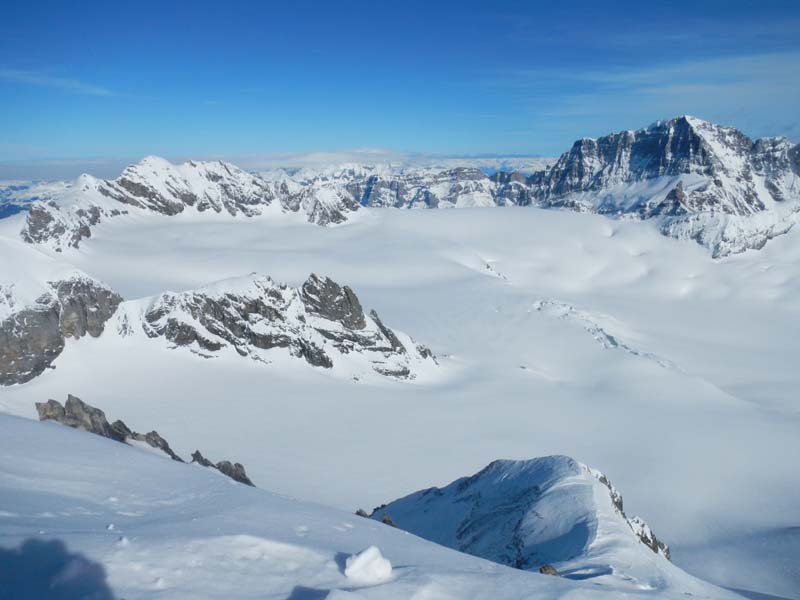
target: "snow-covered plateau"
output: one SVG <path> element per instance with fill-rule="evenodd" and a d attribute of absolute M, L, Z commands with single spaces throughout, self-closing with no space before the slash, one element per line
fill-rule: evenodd
<path fill-rule="evenodd" d="M 50 597 L 82 585 L 97 598 L 532 598 L 702 597 L 800 598 L 800 369 L 800 255 L 798 149 L 785 140 L 759 140 L 688 117 L 657 123 L 646 129 L 580 142 L 546 169 L 526 174 L 478 169 L 476 164 L 433 166 L 353 165 L 253 174 L 221 162 L 173 164 L 150 156 L 112 181 L 87 176 L 64 184 L 15 182 L 3 189 L 14 205 L 0 220 L 0 598 L 24 598 L 25 585 L 49 585 Z M 127 444 L 38 419 L 36 405 L 72 394 L 138 432 L 156 431 L 185 460 L 201 447 L 203 456 L 240 461 L 257 488 L 239 484 L 197 464 L 181 464 L 134 437 Z M 455 210 L 397 210 L 415 207 L 460 207 Z M 384 505 L 369 518 L 352 513 Z"/>

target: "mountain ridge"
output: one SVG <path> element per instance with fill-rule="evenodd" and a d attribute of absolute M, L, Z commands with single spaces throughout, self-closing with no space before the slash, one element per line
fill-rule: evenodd
<path fill-rule="evenodd" d="M 760 248 L 771 239 L 792 230 L 800 212 L 800 146 L 783 137 L 751 139 L 736 129 L 686 115 L 656 122 L 647 127 L 578 140 L 554 162 L 535 172 L 503 171 L 486 172 L 474 166 L 417 167 L 353 164 L 318 169 L 304 168 L 291 174 L 281 169 L 255 175 L 223 161 L 188 161 L 176 166 L 154 155 L 126 168 L 116 180 L 102 180 L 83 174 L 73 185 L 31 205 L 20 235 L 25 242 L 47 245 L 57 251 L 79 247 L 98 223 L 138 210 L 171 217 L 191 210 L 228 215 L 233 218 L 297 213 L 310 223 L 326 226 L 345 223 L 361 208 L 430 208 L 524 206 L 601 214 L 611 218 L 650 221 L 665 236 L 701 243 L 716 258 Z"/>

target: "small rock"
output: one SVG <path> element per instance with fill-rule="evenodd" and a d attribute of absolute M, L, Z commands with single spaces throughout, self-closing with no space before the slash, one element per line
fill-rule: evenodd
<path fill-rule="evenodd" d="M 541 574 L 553 576 L 560 577 L 560 573 L 550 564 L 544 564 L 539 569 L 539 573 Z"/>

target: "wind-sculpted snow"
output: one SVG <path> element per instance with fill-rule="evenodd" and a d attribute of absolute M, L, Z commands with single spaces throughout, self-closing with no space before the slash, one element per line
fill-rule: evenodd
<path fill-rule="evenodd" d="M 669 562 L 669 548 L 657 538 L 642 519 L 625 515 L 621 496 L 603 474 L 564 456 L 551 456 L 523 461 L 498 460 L 492 463 L 475 475 L 459 479 L 443 488 L 432 488 L 420 491 L 375 509 L 370 518 L 379 520 L 390 517 L 397 527 L 451 548 L 520 569 L 537 571 L 549 564 L 565 577 L 575 579 L 595 579 L 600 582 L 641 589 L 657 589 L 663 586 L 668 574 L 676 570 Z"/>
<path fill-rule="evenodd" d="M 212 357 L 231 350 L 237 355 L 268 363 L 274 358 L 272 351 L 281 349 L 315 367 L 321 367 L 357 380 L 371 372 L 398 379 L 413 379 L 436 366 L 435 359 L 427 348 L 415 344 L 408 336 L 395 332 L 384 325 L 375 311 L 365 314 L 354 292 L 328 278 L 312 274 L 299 289 L 276 283 L 268 277 L 254 275 L 220 282 L 194 291 L 162 294 L 153 298 L 124 304 L 115 321 L 116 331 L 124 338 L 139 335 L 167 340 L 173 347 L 185 347 L 204 357 Z"/>

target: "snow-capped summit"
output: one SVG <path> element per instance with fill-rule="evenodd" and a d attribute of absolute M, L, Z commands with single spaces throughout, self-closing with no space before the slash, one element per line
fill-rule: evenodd
<path fill-rule="evenodd" d="M 370 518 L 378 520 L 390 519 L 397 527 L 439 544 L 516 568 L 537 571 L 548 565 L 564 577 L 615 585 L 622 589 L 660 589 L 672 578 L 687 576 L 671 564 L 668 546 L 656 537 L 644 521 L 638 517 L 628 518 L 623 509 L 622 497 L 603 474 L 566 456 L 549 456 L 527 460 L 496 460 L 474 475 L 456 480 L 445 487 L 422 490 L 375 509 Z"/>

